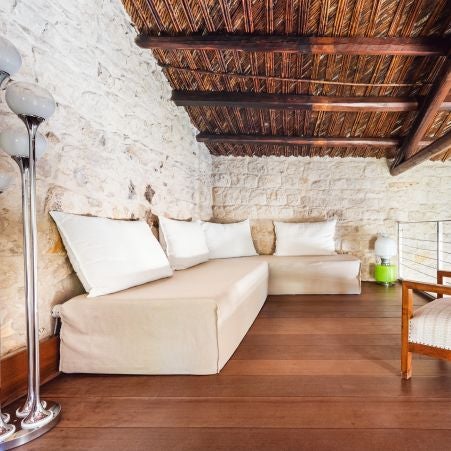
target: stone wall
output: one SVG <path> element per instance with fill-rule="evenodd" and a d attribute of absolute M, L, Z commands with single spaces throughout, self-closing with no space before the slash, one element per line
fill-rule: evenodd
<path fill-rule="evenodd" d="M 337 251 L 354 254 L 362 259 L 362 275 L 364 280 L 371 279 L 374 256 L 374 243 L 377 233 L 384 232 L 396 239 L 397 221 L 409 221 L 451 219 L 451 162 L 430 162 L 396 177 L 389 176 L 386 160 L 348 158 L 344 159 L 277 157 L 213 157 L 213 212 L 217 221 L 237 221 L 249 217 L 253 219 L 253 235 L 259 253 L 271 253 L 274 249 L 274 234 L 271 219 L 292 221 L 301 220 L 311 221 L 334 217 L 339 220 L 337 231 Z"/>
<path fill-rule="evenodd" d="M 23 57 L 23 67 L 14 79 L 35 82 L 52 91 L 57 102 L 56 114 L 41 128 L 47 138 L 50 146 L 37 167 L 38 203 L 40 316 L 43 337 L 51 334 L 50 307 L 82 291 L 67 259 L 55 228 L 47 213 L 49 209 L 116 218 L 146 218 L 152 214 L 165 214 L 179 219 L 194 218 L 208 219 L 211 214 L 211 160 L 208 151 L 193 139 L 196 133 L 183 109 L 177 108 L 169 101 L 170 88 L 150 52 L 140 50 L 133 42 L 135 34 L 119 0 L 44 0 L 37 2 L 30 0 L 1 0 L 0 5 L 0 33 L 16 45 Z M 20 181 L 18 169 L 8 156 L 0 150 L 0 171 L 8 171 L 14 175 L 14 183 L 6 193 L 0 195 L 0 303 L 2 327 L 2 353 L 22 346 L 25 341 Z M 0 130 L 23 125 L 8 109 L 0 92 Z"/>

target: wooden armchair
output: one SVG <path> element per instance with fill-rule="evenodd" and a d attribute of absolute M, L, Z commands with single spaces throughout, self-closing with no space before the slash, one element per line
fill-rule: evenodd
<path fill-rule="evenodd" d="M 412 372 L 412 352 L 447 360 L 451 360 L 451 330 L 449 324 L 451 324 L 451 299 L 442 301 L 443 295 L 451 295 L 451 286 L 443 286 L 443 280 L 446 276 L 451 278 L 451 271 L 437 271 L 437 284 L 424 283 L 406 280 L 402 282 L 402 333 L 401 370 L 403 379 L 410 379 Z M 418 290 L 436 293 L 438 298 L 421 307 L 413 312 L 413 290 Z"/>

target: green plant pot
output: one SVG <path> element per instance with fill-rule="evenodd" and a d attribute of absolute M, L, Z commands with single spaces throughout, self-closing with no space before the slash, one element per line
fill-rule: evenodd
<path fill-rule="evenodd" d="M 394 284 L 397 280 L 397 265 L 376 265 L 374 275 L 376 282 L 388 286 Z"/>

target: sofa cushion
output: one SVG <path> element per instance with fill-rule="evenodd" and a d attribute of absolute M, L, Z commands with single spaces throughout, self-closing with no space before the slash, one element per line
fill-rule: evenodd
<path fill-rule="evenodd" d="M 171 276 L 172 272 L 168 261 L 160 245 L 145 221 L 130 221 L 84 216 L 53 211 L 49 212 L 56 223 L 72 265 L 84 287 L 91 297 L 103 295 L 121 290 L 151 281 Z"/>
<path fill-rule="evenodd" d="M 280 256 L 300 256 L 323 255 L 331 255 L 335 254 L 335 236 L 336 220 L 307 223 L 288 223 L 275 221 L 274 223 L 276 238 L 276 246 L 275 255 Z"/>
<path fill-rule="evenodd" d="M 252 239 L 249 220 L 236 223 L 225 224 L 206 222 L 202 222 L 202 227 L 204 231 L 209 251 L 210 259 L 240 257 L 257 255 Z"/>
<path fill-rule="evenodd" d="M 160 231 L 160 241 L 167 255 L 173 269 L 180 270 L 188 268 L 199 264 L 208 261 L 209 257 L 209 252 L 201 223 L 198 221 L 182 221 L 159 217 Z"/>

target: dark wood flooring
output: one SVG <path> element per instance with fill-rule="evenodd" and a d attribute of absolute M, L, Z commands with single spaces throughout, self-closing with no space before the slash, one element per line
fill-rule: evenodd
<path fill-rule="evenodd" d="M 59 427 L 20 450 L 329 450 L 429 450 L 451 450 L 451 364 L 423 357 L 414 357 L 413 380 L 404 383 L 399 377 L 400 287 L 386 288 L 365 282 L 361 296 L 275 296 L 269 298 L 251 329 L 232 358 L 218 376 L 113 376 L 63 375 L 43 387 L 43 398 L 61 401 L 64 415 Z M 426 302 L 418 297 L 415 302 L 420 305 Z"/>

